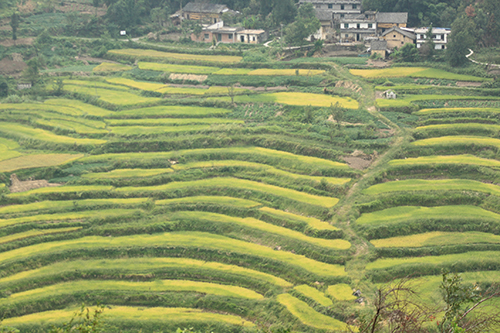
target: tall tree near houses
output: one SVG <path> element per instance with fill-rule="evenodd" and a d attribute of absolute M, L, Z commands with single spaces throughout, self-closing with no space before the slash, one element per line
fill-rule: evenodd
<path fill-rule="evenodd" d="M 97 13 L 98 9 L 98 8 L 100 4 L 100 0 L 93 0 L 93 5 L 95 8 L 95 15 L 97 18 L 98 11 Z"/>
<path fill-rule="evenodd" d="M 12 38 L 14 42 L 14 44 L 16 44 L 17 36 L 17 30 L 19 26 L 19 14 L 16 12 L 14 12 L 11 17 L 11 21 L 10 24 L 12 28 Z"/>
<path fill-rule="evenodd" d="M 469 53 L 469 48 L 473 48 L 475 44 L 475 38 L 473 34 L 473 30 L 474 32 L 476 27 L 472 18 L 462 15 L 461 17 L 457 18 L 454 22 L 452 26 L 452 31 L 450 36 L 450 40 L 447 46 L 447 57 L 448 61 L 451 66 L 460 66 L 464 65 L 467 61 L 466 55 Z"/>

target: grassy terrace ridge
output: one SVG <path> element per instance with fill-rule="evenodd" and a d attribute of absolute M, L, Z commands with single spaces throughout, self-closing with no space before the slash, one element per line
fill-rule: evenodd
<path fill-rule="evenodd" d="M 0 161 L 6 160 L 21 156 L 23 154 L 22 153 L 14 150 L 20 148 L 19 144 L 15 141 L 0 137 Z"/>
<path fill-rule="evenodd" d="M 93 68 L 92 72 L 112 72 L 127 71 L 132 69 L 132 67 L 131 66 L 113 63 L 104 62 L 99 65 Z"/>
<path fill-rule="evenodd" d="M 327 316 L 316 311 L 304 302 L 296 298 L 289 294 L 282 294 L 277 297 L 278 302 L 285 306 L 289 312 L 293 314 L 302 324 L 320 329 L 329 330 L 339 330 L 343 331 L 347 328 L 347 324 L 340 321 L 331 317 Z"/>
<path fill-rule="evenodd" d="M 95 106 L 91 104 L 85 103 L 78 100 L 60 98 L 58 99 L 48 99 L 44 101 L 44 105 L 45 104 L 58 107 L 58 109 L 63 106 L 73 108 L 81 111 L 83 115 L 88 115 L 100 117 L 105 117 L 114 113 L 114 112 Z"/>
<path fill-rule="evenodd" d="M 162 51 L 139 49 L 119 49 L 117 50 L 112 50 L 108 51 L 109 54 L 126 56 L 140 59 L 141 58 L 146 58 L 169 59 L 189 61 L 217 62 L 224 63 L 236 63 L 241 61 L 243 57 L 237 56 L 230 56 L 208 55 L 199 55 L 182 53 L 160 52 Z"/>
<path fill-rule="evenodd" d="M 483 183 L 478 181 L 461 179 L 428 180 L 427 180 L 414 179 L 414 180 L 393 181 L 374 185 L 364 190 L 363 193 L 367 195 L 375 195 L 383 193 L 409 191 L 434 191 L 438 190 L 445 191 L 453 190 L 482 192 L 491 194 L 500 195 L 500 187 L 495 185 Z"/>
<path fill-rule="evenodd" d="M 381 270 L 397 266 L 405 265 L 418 264 L 440 265 L 441 264 L 456 264 L 460 262 L 477 262 L 477 263 L 493 261 L 497 262 L 500 261 L 499 256 L 499 252 L 493 251 L 483 251 L 479 252 L 467 252 L 458 254 L 454 254 L 437 256 L 409 257 L 403 258 L 391 258 L 379 259 L 366 265 L 366 270 L 372 270 L 379 269 Z"/>
<path fill-rule="evenodd" d="M 29 231 L 21 233 L 13 234 L 8 236 L 0 237 L 0 244 L 2 244 L 23 239 L 31 237 L 41 236 L 45 235 L 70 232 L 80 230 L 82 227 L 69 227 L 67 228 L 45 229 L 33 229 Z"/>
<path fill-rule="evenodd" d="M 408 77 L 417 78 L 440 79 L 463 81 L 487 81 L 492 79 L 478 77 L 469 75 L 464 75 L 447 72 L 439 69 L 422 67 L 391 67 L 393 68 L 375 69 L 351 69 L 350 73 L 354 75 L 361 76 L 368 79 L 387 77 Z"/>
<path fill-rule="evenodd" d="M 411 206 L 401 206 L 390 208 L 375 212 L 362 214 L 357 220 L 356 223 L 360 225 L 371 225 L 395 223 L 402 221 L 421 219 L 442 219 L 465 218 L 469 218 L 472 220 L 479 218 L 483 218 L 500 222 L 500 215 L 483 209 L 476 206 L 464 205 L 458 206 L 441 206 L 433 207 Z"/>
<path fill-rule="evenodd" d="M 116 281 L 102 280 L 83 280 L 81 281 L 76 281 L 61 283 L 41 288 L 33 289 L 13 294 L 6 298 L 0 299 L 0 304 L 13 303 L 34 299 L 42 299 L 59 295 L 69 295 L 80 292 L 103 291 L 121 291 L 125 290 L 130 291 L 153 292 L 165 291 L 188 292 L 192 292 L 230 297 L 253 299 L 262 299 L 263 296 L 251 290 L 242 287 L 195 281 L 183 280 L 157 280 L 149 282 L 134 282 L 115 280 Z"/>
<path fill-rule="evenodd" d="M 113 186 L 95 185 L 77 185 L 73 186 L 68 184 L 68 186 L 52 187 L 48 187 L 31 190 L 25 192 L 11 193 L 7 195 L 12 198 L 21 197 L 25 197 L 36 194 L 55 193 L 76 193 L 98 191 L 109 191 L 113 189 Z"/>
<path fill-rule="evenodd" d="M 64 91 L 82 94 L 92 97 L 95 97 L 105 102 L 116 105 L 121 106 L 138 106 L 146 104 L 147 105 L 154 103 L 160 102 L 162 100 L 160 98 L 152 97 L 145 97 L 131 92 L 125 91 L 121 91 L 112 89 L 98 88 L 94 88 L 90 86 L 84 86 L 65 84 L 64 87 Z M 119 87 L 118 85 L 113 87 Z"/>
<path fill-rule="evenodd" d="M 212 129 L 214 125 L 187 125 L 185 126 L 123 126 L 109 127 L 111 133 L 116 135 L 123 136 L 135 136 L 156 135 L 160 135 L 166 133 L 170 133 L 195 132 Z"/>
<path fill-rule="evenodd" d="M 389 166 L 410 165 L 433 164 L 458 164 L 477 165 L 491 167 L 500 167 L 500 161 L 491 159 L 481 158 L 473 155 L 467 154 L 462 155 L 455 155 L 433 156 L 423 156 L 414 158 L 396 159 L 389 161 L 388 164 Z"/>
<path fill-rule="evenodd" d="M 444 146 L 465 145 L 488 146 L 500 148 L 500 139 L 489 138 L 476 136 L 443 136 L 441 137 L 433 138 L 418 140 L 411 143 L 411 145 L 423 147 L 428 146 L 440 145 Z"/>
<path fill-rule="evenodd" d="M 413 102 L 422 101 L 445 100 L 445 101 L 464 100 L 480 101 L 495 100 L 499 100 L 500 97 L 494 96 L 472 96 L 450 95 L 433 95 L 415 94 L 410 95 L 406 95 L 397 99 L 377 99 L 376 103 L 380 108 L 393 107 L 406 107 L 411 106 Z"/>
<path fill-rule="evenodd" d="M 234 315 L 221 314 L 208 312 L 198 309 L 169 307 L 171 308 L 150 307 L 146 308 L 142 307 L 132 307 L 118 306 L 110 305 L 111 309 L 106 309 L 105 313 L 107 318 L 114 323 L 141 322 L 171 322 L 180 324 L 184 322 L 206 322 L 211 323 L 216 322 L 220 322 L 232 325 L 248 327 L 254 327 L 253 323 L 242 318 Z M 68 308 L 63 310 L 55 310 L 31 314 L 19 317 L 9 318 L 3 321 L 3 325 L 23 325 L 44 323 L 44 325 L 60 324 L 69 320 L 79 308 Z"/>
<path fill-rule="evenodd" d="M 116 192 L 125 194 L 142 193 L 165 191 L 173 191 L 188 188 L 233 188 L 257 191 L 271 194 L 300 202 L 329 208 L 334 206 L 338 203 L 339 199 L 331 197 L 318 196 L 294 190 L 258 182 L 234 178 L 224 177 L 212 178 L 195 181 L 176 182 L 168 183 L 163 185 L 144 187 L 124 187 L 115 189 Z"/>
<path fill-rule="evenodd" d="M 108 117 L 123 119 L 130 118 L 148 118 L 155 119 L 159 118 L 186 117 L 198 117 L 202 116 L 206 117 L 226 114 L 232 111 L 228 109 L 190 106 L 182 106 L 175 105 L 171 106 L 158 106 L 127 110 L 119 111 L 115 112 Z"/>
<path fill-rule="evenodd" d="M 178 220 L 207 221 L 215 223 L 229 223 L 243 226 L 274 234 L 299 241 L 326 248 L 337 250 L 348 250 L 351 246 L 350 242 L 340 239 L 333 240 L 310 237 L 296 231 L 264 222 L 254 218 L 239 218 L 215 213 L 192 211 L 178 211 L 169 214 L 168 218 L 173 221 Z"/>
<path fill-rule="evenodd" d="M 435 115 L 454 113 L 477 113 L 475 112 L 482 113 L 500 113 L 500 108 L 428 108 L 426 109 L 422 109 L 416 112 L 414 112 L 414 114 L 422 116 L 432 115 L 437 114 Z"/>
<path fill-rule="evenodd" d="M 317 303 L 325 307 L 332 306 L 333 304 L 332 300 L 327 297 L 321 292 L 317 290 L 317 289 L 307 285 L 301 285 L 294 287 L 294 290 L 305 296 L 310 299 L 314 300 Z"/>
<path fill-rule="evenodd" d="M 2 161 L 0 161 L 0 172 L 9 172 L 21 169 L 47 167 L 61 165 L 74 161 L 84 156 L 83 154 L 34 154 L 32 155 L 27 155 L 13 158 Z"/>
<path fill-rule="evenodd" d="M 4 134 L 22 139 L 29 139 L 49 142 L 54 143 L 70 145 L 74 144 L 79 145 L 98 145 L 106 143 L 106 140 L 79 138 L 75 138 L 67 136 L 58 135 L 46 130 L 30 127 L 18 124 L 17 123 L 1 122 L 0 125 L 0 133 L 4 133 Z"/>
<path fill-rule="evenodd" d="M 448 134 L 448 136 L 450 132 L 457 133 L 457 135 L 464 133 L 466 130 L 477 131 L 490 132 L 495 135 L 500 132 L 500 125 L 483 124 L 471 123 L 458 123 L 456 124 L 439 124 L 423 126 L 416 127 L 416 131 L 420 134 L 425 134 L 435 136 L 440 136 Z"/>
<path fill-rule="evenodd" d="M 353 291 L 351 287 L 349 285 L 345 284 L 336 284 L 334 285 L 330 285 L 327 289 L 326 294 L 339 301 L 351 301 L 356 299 L 357 297 L 353 295 Z"/>
<path fill-rule="evenodd" d="M 263 207 L 259 209 L 266 213 L 287 219 L 297 220 L 306 223 L 310 227 L 314 229 L 321 230 L 339 230 L 338 228 L 316 218 L 303 216 L 267 207 Z"/>
<path fill-rule="evenodd" d="M 244 124 L 243 120 L 216 118 L 157 118 L 151 119 L 145 118 L 147 119 L 107 119 L 106 121 L 109 125 L 114 126 L 156 126 L 160 125 L 164 126 L 168 125 L 173 126 L 185 125 L 206 124 Z"/>
<path fill-rule="evenodd" d="M 131 178 L 148 177 L 167 173 L 171 173 L 175 170 L 168 168 L 163 169 L 117 169 L 106 172 L 96 173 L 91 173 L 83 174 L 82 178 L 96 179 L 117 178 Z"/>
<path fill-rule="evenodd" d="M 249 200 L 237 198 L 222 196 L 195 196 L 191 197 L 188 197 L 172 199 L 158 200 L 154 203 L 159 206 L 168 205 L 176 205 L 181 204 L 186 205 L 205 204 L 224 205 L 228 205 L 237 207 L 250 208 L 261 206 L 261 204 L 257 202 Z"/>
<path fill-rule="evenodd" d="M 245 254 L 284 262 L 292 266 L 299 267 L 311 273 L 321 276 L 345 276 L 346 273 L 343 266 L 335 264 L 328 264 L 311 259 L 304 256 L 282 251 L 276 251 L 269 247 L 203 232 L 171 232 L 169 233 L 159 233 L 151 235 L 140 234 L 131 236 L 113 237 L 90 236 L 72 240 L 49 242 L 41 244 L 33 245 L 2 253 L 0 264 L 25 259 L 29 257 L 43 254 L 59 253 L 66 251 L 82 249 L 109 249 L 139 247 L 152 247 L 165 246 L 203 248 Z"/>
<path fill-rule="evenodd" d="M 381 239 L 369 240 L 376 247 L 403 247 L 401 248 L 412 247 L 439 246 L 465 244 L 482 244 L 480 243 L 496 244 L 500 244 L 500 236 L 481 232 L 446 232 L 436 231 L 427 233 Z"/>
<path fill-rule="evenodd" d="M 0 104 L 0 110 L 19 111 L 27 112 L 28 111 L 42 111 L 55 112 L 53 113 L 73 116 L 79 116 L 88 115 L 102 117 L 112 114 L 113 112 L 93 105 L 76 100 L 61 98 L 63 99 L 48 99 L 43 102 L 45 103 L 4 103 Z"/>
<path fill-rule="evenodd" d="M 101 271 L 105 273 L 116 271 L 120 274 L 148 274 L 152 271 L 156 270 L 169 269 L 175 271 L 179 269 L 208 270 L 219 271 L 226 274 L 244 276 L 253 279 L 261 280 L 267 283 L 286 288 L 294 286 L 289 282 L 276 276 L 240 266 L 224 264 L 216 262 L 210 262 L 187 258 L 149 258 L 145 257 L 143 258 L 84 260 L 65 261 L 52 264 L 35 269 L 25 271 L 5 277 L 0 278 L 0 287 L 5 288 L 24 281 L 33 281 L 39 279 L 47 279 L 75 271 L 86 272 L 92 272 Z"/>

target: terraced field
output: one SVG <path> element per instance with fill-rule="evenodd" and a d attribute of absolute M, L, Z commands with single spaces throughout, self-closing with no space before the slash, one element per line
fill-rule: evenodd
<path fill-rule="evenodd" d="M 469 280 L 477 277 L 486 283 L 494 282 L 500 269 L 500 145 L 497 97 L 474 95 L 434 94 L 434 84 L 400 83 L 393 88 L 414 90 L 398 100 L 380 100 L 360 95 L 371 83 L 365 79 L 406 77 L 479 82 L 489 78 L 466 76 L 429 68 L 393 68 L 377 70 L 346 70 L 334 60 L 283 63 L 247 64 L 240 55 L 197 54 L 138 49 L 110 50 L 106 57 L 124 64 L 104 62 L 92 70 L 101 74 L 90 77 L 64 77 L 64 94 L 28 103 L 0 103 L 0 314 L 5 318 L 2 323 L 29 333 L 68 321 L 79 304 L 105 304 L 104 317 L 109 332 L 166 331 L 188 328 L 198 331 L 254 333 L 284 325 L 292 332 L 341 332 L 354 323 L 351 319 L 371 309 L 371 299 L 378 284 L 413 273 L 431 286 L 443 268 L 465 273 Z M 297 83 L 271 90 L 234 84 L 234 80 L 286 80 Z M 161 79 L 163 73 L 207 75 L 206 87 Z M 336 95 L 332 82 L 354 80 L 363 90 Z M 341 59 L 338 63 L 367 64 L 365 59 Z M 22 183 L 10 189 L 13 173 Z M 358 288 L 366 302 L 353 294 Z"/>

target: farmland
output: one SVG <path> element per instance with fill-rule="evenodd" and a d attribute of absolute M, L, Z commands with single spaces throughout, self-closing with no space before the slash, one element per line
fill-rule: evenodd
<path fill-rule="evenodd" d="M 172 331 L 188 328 L 198 331 L 259 333 L 262 327 L 276 333 L 283 322 L 291 332 L 341 332 L 359 315 L 369 312 L 378 285 L 412 273 L 433 286 L 443 269 L 480 277 L 487 284 L 498 278 L 500 242 L 500 138 L 499 97 L 487 94 L 493 90 L 476 85 L 492 83 L 488 75 L 426 67 L 369 68 L 371 61 L 361 57 L 313 57 L 282 60 L 267 49 L 252 45 L 237 49 L 176 42 L 147 41 L 130 46 L 125 39 L 90 61 L 92 71 L 67 73 L 60 68 L 39 88 L 40 96 L 20 102 L 12 98 L 0 101 L 0 307 L 4 325 L 14 326 L 22 332 L 38 331 L 67 322 L 80 304 L 105 304 L 104 321 L 109 332 Z M 382 89 L 398 92 L 396 100 L 379 98 Z"/>

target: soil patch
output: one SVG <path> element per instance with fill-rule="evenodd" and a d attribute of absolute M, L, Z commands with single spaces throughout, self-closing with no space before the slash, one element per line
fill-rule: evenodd
<path fill-rule="evenodd" d="M 354 169 L 362 170 L 367 168 L 376 160 L 378 156 L 377 152 L 373 152 L 375 153 L 371 155 L 367 155 L 360 150 L 356 150 L 349 156 L 342 157 L 343 160 L 348 163 L 349 166 Z"/>
<path fill-rule="evenodd" d="M 482 84 L 482 82 L 470 82 L 460 81 L 455 84 L 459 87 L 480 87 Z"/>
<path fill-rule="evenodd" d="M 48 183 L 48 181 L 46 180 L 34 180 L 20 181 L 17 176 L 16 174 L 12 174 L 10 178 L 11 181 L 10 192 L 13 193 L 19 192 L 23 192 L 39 188 L 48 187 L 53 187 L 60 186 L 63 184 L 52 183 Z"/>
<path fill-rule="evenodd" d="M 6 57 L 6 58 L 0 60 L 0 74 L 8 75 L 11 74 L 16 74 L 22 72 L 27 66 L 25 62 L 23 61 L 13 61 Z"/>
<path fill-rule="evenodd" d="M 382 60 L 375 60 L 369 59 L 367 64 L 371 67 L 382 68 L 389 67 L 391 66 L 391 62 L 387 62 Z"/>
<path fill-rule="evenodd" d="M 203 75 L 183 74 L 178 74 L 172 73 L 169 78 L 172 80 L 187 80 L 191 81 L 204 82 L 208 77 L 207 75 Z"/>
<path fill-rule="evenodd" d="M 6 47 L 10 47 L 16 45 L 32 45 L 34 41 L 34 39 L 33 37 L 29 37 L 27 38 L 19 38 L 15 41 L 11 39 L 5 39 L 1 41 L 0 40 L 0 45 Z"/>

